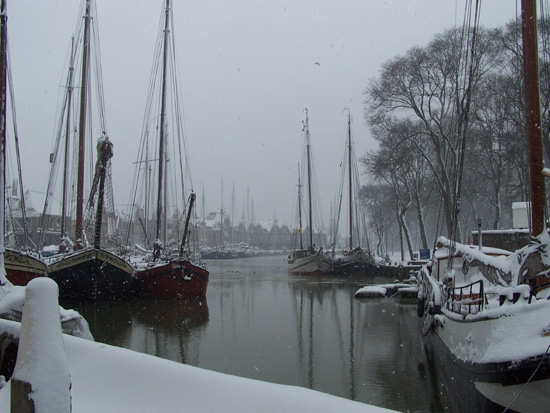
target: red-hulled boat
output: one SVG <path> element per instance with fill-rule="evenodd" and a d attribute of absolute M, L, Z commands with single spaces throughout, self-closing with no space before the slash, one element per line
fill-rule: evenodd
<path fill-rule="evenodd" d="M 183 200 L 184 178 L 188 169 L 187 158 L 181 151 L 185 147 L 179 95 L 178 95 L 176 63 L 174 53 L 174 31 L 171 25 L 171 7 L 170 0 L 166 0 L 158 36 L 158 40 L 150 85 L 161 85 L 158 89 L 150 87 L 146 108 L 140 149 L 136 165 L 136 187 L 130 203 L 132 209 L 130 215 L 129 238 L 133 222 L 141 235 L 145 236 L 145 244 L 149 244 L 148 238 L 155 237 L 153 253 L 148 254 L 142 249 L 143 254 L 134 264 L 136 281 L 134 287 L 137 295 L 146 297 L 157 298 L 205 297 L 210 273 L 197 257 L 194 263 L 190 257 L 196 254 L 184 253 L 196 195 L 190 191 L 189 200 L 185 206 L 186 216 L 183 234 L 179 236 L 181 216 L 177 205 Z M 147 141 L 155 135 L 156 140 L 156 152 L 151 160 L 149 149 L 154 146 Z M 154 217 L 150 220 L 148 209 L 152 205 L 156 206 Z M 148 223 L 154 221 L 155 233 L 149 234 Z M 178 252 L 172 252 L 170 246 L 178 245 Z M 150 182 L 156 182 L 155 190 L 151 191 Z M 192 188 L 192 184 L 189 180 L 184 188 Z M 179 156 L 178 160 L 174 159 L 170 161 L 169 156 Z M 167 191 L 168 188 L 178 188 L 178 191 Z M 138 203 L 143 209 L 133 209 Z M 168 215 L 173 217 L 171 223 L 167 220 Z M 170 125 L 174 133 L 167 133 Z M 175 104 L 168 108 L 167 101 Z M 174 82 L 167 88 L 167 81 Z M 174 182 L 166 184 L 170 177 Z M 156 168 L 150 166 L 154 161 Z M 137 201 L 138 194 L 143 197 Z"/>
<path fill-rule="evenodd" d="M 0 197 L 0 222 L 4 228 L 6 197 L 6 191 L 5 184 L 6 176 L 5 171 L 7 124 L 8 90 L 8 64 L 7 25 L 6 2 L 2 2 L 0 14 L 0 142 L 0 186 L 1 190 Z M 45 276 L 47 271 L 47 266 L 43 261 L 29 253 L 13 249 L 5 248 L 4 230 L 0 232 L 0 261 L 3 261 L 3 266 L 5 269 L 7 278 L 12 284 L 24 286 L 32 279 L 41 276 Z M 21 206 L 24 227 L 26 224 L 24 202 L 24 197 L 22 195 Z M 18 147 L 17 132 L 14 123 L 15 138 L 15 146 Z M 21 193 L 23 194 L 21 180 L 21 174 L 19 169 L 19 180 Z M 12 105 L 14 104 L 12 95 Z M 16 151 L 18 158 L 18 148 Z"/>
<path fill-rule="evenodd" d="M 6 271 L 6 275 L 8 279 L 13 285 L 26 286 L 28 282 L 37 277 L 47 276 L 47 266 L 45 262 L 29 253 L 6 248 L 4 255 L 4 266 Z"/>
<path fill-rule="evenodd" d="M 209 278 L 209 272 L 203 267 L 183 258 L 176 258 L 168 261 L 154 262 L 147 264 L 145 268 L 136 270 L 137 283 L 136 292 L 141 296 L 151 298 L 162 298 L 205 297 Z"/>

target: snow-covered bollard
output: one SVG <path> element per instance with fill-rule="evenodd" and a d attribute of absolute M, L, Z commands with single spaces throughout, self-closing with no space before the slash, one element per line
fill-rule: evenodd
<path fill-rule="evenodd" d="M 17 361 L 11 381 L 11 412 L 56 413 L 71 413 L 71 382 L 61 329 L 58 299 L 58 286 L 52 279 L 41 277 L 29 282 L 26 288 Z"/>

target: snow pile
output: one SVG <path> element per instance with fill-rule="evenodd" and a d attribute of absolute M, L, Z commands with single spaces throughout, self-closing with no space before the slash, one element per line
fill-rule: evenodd
<path fill-rule="evenodd" d="M 380 285 L 376 285 L 372 286 L 366 286 L 361 288 L 355 292 L 355 297 L 360 298 L 364 298 L 371 297 L 369 298 L 381 297 L 385 297 L 387 292 L 386 288 Z"/>
<path fill-rule="evenodd" d="M 359 289 L 355 292 L 355 298 L 368 298 L 391 297 L 397 296 L 404 297 L 409 297 L 414 296 L 418 293 L 418 289 L 416 285 L 405 283 L 388 283 L 390 284 L 368 285 L 363 287 Z M 413 276 L 415 283 L 416 280 Z"/>
<path fill-rule="evenodd" d="M 0 287 L 0 318 L 21 322 L 25 299 L 25 287 L 19 286 L 14 286 L 10 283 Z M 90 340 L 94 340 L 93 336 L 90 331 L 87 321 L 76 311 L 72 310 L 67 310 L 59 306 L 59 314 L 63 332 L 75 336 Z"/>
<path fill-rule="evenodd" d="M 70 393 L 71 383 L 66 355 L 64 349 L 58 306 L 58 288 L 56 283 L 49 278 L 39 277 L 29 282 L 26 288 L 22 325 L 17 360 L 12 380 L 30 384 L 32 391 L 28 396 L 33 402 L 37 412 L 71 412 L 71 398 Z"/>

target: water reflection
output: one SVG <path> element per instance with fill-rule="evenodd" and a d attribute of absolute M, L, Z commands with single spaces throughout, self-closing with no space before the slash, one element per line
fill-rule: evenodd
<path fill-rule="evenodd" d="M 209 312 L 206 298 L 188 298 L 169 300 L 140 300 L 124 303 L 104 303 L 79 307 L 78 309 L 88 321 L 96 341 L 103 342 L 187 364 L 194 363 L 200 354 L 200 349 L 196 345 L 196 339 L 207 324 L 209 319 Z"/>
<path fill-rule="evenodd" d="M 131 303 L 123 302 L 113 302 L 115 303 L 104 302 L 104 303 L 80 305 L 73 307 L 80 312 L 88 322 L 91 331 L 96 341 L 112 344 L 112 345 L 121 346 L 132 332 L 131 317 L 133 306 Z"/>
<path fill-rule="evenodd" d="M 437 410 L 440 404 L 437 400 L 433 403 L 434 397 L 423 346 L 418 336 L 415 303 L 404 304 L 388 299 L 380 299 L 361 302 L 353 298 L 355 288 L 345 283 L 322 282 L 317 284 L 306 281 L 291 283 L 298 344 L 298 364 L 300 368 L 301 385 L 351 399 L 400 410 L 423 411 Z"/>
<path fill-rule="evenodd" d="M 287 275 L 284 257 L 267 257 L 225 261 L 209 262 L 211 277 L 206 300 L 190 302 L 172 301 L 142 301 L 105 309 L 83 314 L 90 321 L 89 315 L 95 317 L 90 324 L 97 340 L 220 372 L 278 383 L 301 386 L 368 403 L 403 411 L 441 411 L 443 405 L 419 335 L 415 303 L 400 303 L 391 299 L 361 301 L 354 299 L 354 293 L 365 281 L 346 279 L 296 277 Z"/>

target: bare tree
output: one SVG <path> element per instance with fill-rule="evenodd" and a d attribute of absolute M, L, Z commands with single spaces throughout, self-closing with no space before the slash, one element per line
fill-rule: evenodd
<path fill-rule="evenodd" d="M 452 234 L 455 211 L 459 207 L 457 189 L 463 144 L 468 118 L 468 97 L 475 94 L 475 88 L 484 75 L 492 70 L 498 61 L 494 40 L 486 30 L 479 30 L 477 46 L 468 65 L 466 62 L 464 32 L 454 28 L 439 35 L 425 48 L 414 48 L 408 51 L 405 56 L 397 57 L 384 64 L 379 78 L 371 81 L 366 91 L 366 117 L 370 127 L 390 129 L 398 120 L 408 119 L 415 129 L 411 133 L 404 135 L 403 139 L 409 141 L 423 158 L 437 185 L 443 203 L 448 234 Z"/>
<path fill-rule="evenodd" d="M 392 213 L 393 209 L 389 209 L 387 205 L 393 205 L 395 202 L 391 189 L 387 185 L 373 184 L 361 187 L 360 196 L 369 213 L 369 226 L 376 237 L 376 254 L 379 256 L 385 256 L 387 252 L 384 244 L 384 240 L 387 236 L 387 231 L 392 227 L 395 220 Z"/>

